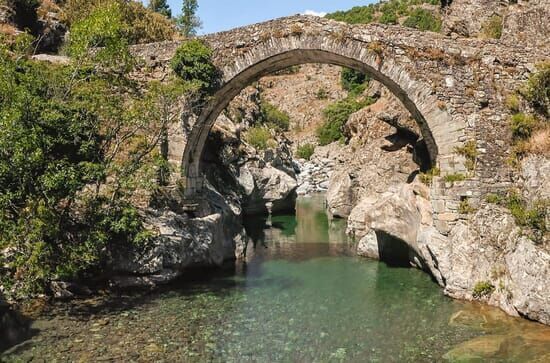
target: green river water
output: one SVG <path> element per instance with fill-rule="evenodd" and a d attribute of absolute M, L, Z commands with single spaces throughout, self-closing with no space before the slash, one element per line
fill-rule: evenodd
<path fill-rule="evenodd" d="M 247 219 L 248 229 L 253 241 L 248 248 L 248 264 L 238 263 L 215 272 L 195 271 L 188 277 L 159 291 L 119 294 L 52 306 L 34 322 L 35 336 L 28 342 L 0 358 L 6 361 L 66 362 L 70 361 L 159 362 L 492 362 L 550 362 L 550 329 L 538 324 L 507 316 L 498 309 L 447 298 L 427 274 L 415 269 L 391 268 L 382 263 L 353 257 L 353 243 L 345 239 L 345 221 L 329 221 L 324 211 L 322 197 L 298 199 L 296 216 L 274 216 L 269 223 L 264 219 Z"/>

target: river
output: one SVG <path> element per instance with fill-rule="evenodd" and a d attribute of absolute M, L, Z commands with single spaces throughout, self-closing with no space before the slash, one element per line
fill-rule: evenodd
<path fill-rule="evenodd" d="M 191 271 L 181 281 L 156 291 L 109 294 L 89 300 L 59 303 L 47 308 L 33 324 L 35 335 L 31 340 L 1 358 L 7 362 L 18 361 L 60 362 L 71 361 L 204 362 L 440 362 L 550 362 L 550 327 L 508 316 L 499 310 L 479 304 L 448 299 L 426 273 L 410 268 L 391 268 L 380 262 L 357 258 L 353 253 L 353 243 L 345 237 L 345 221 L 329 221 L 323 207 L 323 196 L 298 199 L 296 215 L 280 215 L 268 219 L 247 217 L 246 222 L 252 240 L 248 250 L 248 264 L 238 263 L 216 271 Z"/>

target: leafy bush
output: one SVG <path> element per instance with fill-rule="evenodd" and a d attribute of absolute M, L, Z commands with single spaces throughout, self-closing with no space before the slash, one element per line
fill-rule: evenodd
<path fill-rule="evenodd" d="M 436 16 L 431 12 L 425 9 L 421 8 L 417 8 L 412 11 L 410 16 L 404 21 L 403 25 L 407 27 L 414 28 L 424 31 L 429 31 L 438 32 L 441 30 L 442 22 L 440 18 Z"/>
<path fill-rule="evenodd" d="M 261 126 L 251 127 L 246 133 L 245 136 L 245 140 L 251 145 L 255 148 L 259 150 L 263 150 L 267 149 L 270 145 L 270 140 L 272 140 L 272 136 L 270 131 L 267 127 Z"/>
<path fill-rule="evenodd" d="M 315 145 L 309 143 L 298 146 L 296 154 L 298 158 L 304 159 L 306 160 L 310 160 L 312 155 L 314 154 L 315 149 Z"/>
<path fill-rule="evenodd" d="M 120 10 L 121 14 L 120 25 L 124 32 L 124 36 L 130 44 L 146 43 L 173 39 L 177 33 L 175 25 L 172 21 L 162 15 L 144 7 L 141 2 L 121 0 L 67 0 L 63 7 L 63 13 L 64 19 L 70 26 L 85 19 L 91 15 L 97 8 L 117 6 Z"/>
<path fill-rule="evenodd" d="M 143 190 L 147 196 L 151 189 L 142 189 L 150 182 L 155 183 L 153 156 L 159 145 L 157 137 L 169 122 L 158 116 L 162 114 L 161 96 L 152 98 L 130 79 L 130 68 L 120 65 L 121 61 L 132 64 L 131 56 L 119 22 L 120 14 L 118 6 L 113 4 L 93 10 L 89 17 L 73 24 L 70 48 L 82 62 L 72 62 L 68 67 L 33 62 L 27 56 L 30 43 L 23 36 L 10 47 L 0 42 L 0 211 L 0 249 L 9 247 L 15 252 L 9 256 L 0 256 L 0 279 L 7 288 L 17 283 L 17 288 L 4 293 L 19 295 L 42 292 L 53 278 L 75 279 L 100 273 L 108 257 L 118 249 L 142 244 L 152 236 L 143 226 L 142 218 L 133 203 Z M 90 47 L 99 42 L 106 47 L 94 55 Z"/>
<path fill-rule="evenodd" d="M 212 51 L 207 44 L 200 40 L 194 39 L 184 42 L 177 50 L 171 62 L 171 66 L 174 72 L 183 80 L 196 85 L 199 90 L 206 93 L 210 93 L 217 88 L 219 80 L 218 72 L 212 61 Z"/>
<path fill-rule="evenodd" d="M 396 13 L 392 11 L 386 11 L 388 12 L 384 12 L 378 21 L 383 24 L 397 24 L 398 20 Z"/>
<path fill-rule="evenodd" d="M 511 126 L 512 134 L 515 139 L 526 139 L 530 137 L 536 124 L 536 119 L 531 115 L 526 114 L 522 113 L 518 113 L 512 116 L 511 122 Z"/>
<path fill-rule="evenodd" d="M 127 41 L 124 36 L 124 26 L 122 22 L 122 12 L 120 6 L 116 3 L 110 3 L 106 5 L 94 8 L 87 17 L 74 23 L 71 30 L 70 34 L 68 50 L 71 55 L 81 61 L 86 61 L 92 67 L 99 64 L 106 66 L 112 59 L 116 59 L 116 66 L 122 72 L 128 71 L 132 65 L 131 58 L 127 45 Z M 92 48 L 96 48 L 102 47 L 95 52 L 88 52 Z"/>
<path fill-rule="evenodd" d="M 356 96 L 364 92 L 368 84 L 369 78 L 366 74 L 356 70 L 348 68 L 342 68 L 341 75 L 341 84 L 343 89 L 349 92 L 352 96 Z"/>
<path fill-rule="evenodd" d="M 391 0 L 383 3 L 372 4 L 365 6 L 358 6 L 346 11 L 338 11 L 327 15 L 326 17 L 330 19 L 346 22 L 352 24 L 365 24 L 373 22 L 387 23 L 396 24 L 398 16 L 405 16 L 411 14 L 414 10 L 416 5 L 425 4 L 440 5 L 440 0 Z"/>
<path fill-rule="evenodd" d="M 493 193 L 489 193 L 488 195 L 487 193 L 486 200 L 487 202 L 493 204 L 498 204 L 502 203 L 503 199 L 503 198 L 501 195 Z"/>
<path fill-rule="evenodd" d="M 279 131 L 288 131 L 290 124 L 290 118 L 288 114 L 280 110 L 269 102 L 262 100 L 260 106 L 261 114 L 261 118 L 262 124 L 275 129 Z"/>
<path fill-rule="evenodd" d="M 546 221 L 548 209 L 550 208 L 550 200 L 539 200 L 534 202 L 531 208 L 528 208 L 525 202 L 519 193 L 515 190 L 511 190 L 504 201 L 505 205 L 514 217 L 517 224 L 520 226 L 528 227 L 541 232 L 544 233 L 548 232 Z"/>
<path fill-rule="evenodd" d="M 330 105 L 322 112 L 325 120 L 323 124 L 317 129 L 317 135 L 320 145 L 326 145 L 339 140 L 343 140 L 343 127 L 351 115 L 352 114 L 358 111 L 362 108 L 372 103 L 372 100 L 368 99 L 364 102 L 360 102 L 349 98 Z"/>
<path fill-rule="evenodd" d="M 521 91 L 522 94 L 531 105 L 544 116 L 546 117 L 550 116 L 550 62 L 545 62 L 537 65 L 538 71 L 531 75 L 525 87 Z"/>
<path fill-rule="evenodd" d="M 501 16 L 497 15 L 493 15 L 487 20 L 482 24 L 481 35 L 486 38 L 500 39 L 502 35 L 503 24 L 503 20 Z"/>
<path fill-rule="evenodd" d="M 490 295 L 494 291 L 495 287 L 495 286 L 488 281 L 481 281 L 475 284 L 472 294 L 473 293 L 474 298 L 481 298 Z"/>

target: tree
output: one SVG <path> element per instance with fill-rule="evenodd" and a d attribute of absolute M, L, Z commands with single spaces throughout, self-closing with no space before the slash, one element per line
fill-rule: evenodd
<path fill-rule="evenodd" d="M 178 26 L 181 32 L 184 36 L 188 37 L 196 35 L 197 29 L 201 27 L 201 22 L 196 14 L 199 6 L 197 0 L 183 0 L 182 15 L 178 19 Z"/>
<path fill-rule="evenodd" d="M 171 18 L 172 17 L 172 13 L 170 8 L 166 1 L 167 0 L 150 0 L 148 7 L 151 10 L 161 14 L 167 17 L 167 18 Z"/>

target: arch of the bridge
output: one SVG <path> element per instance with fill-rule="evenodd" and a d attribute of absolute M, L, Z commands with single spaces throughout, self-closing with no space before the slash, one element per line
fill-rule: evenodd
<path fill-rule="evenodd" d="M 325 38 L 320 42 L 313 42 L 298 38 L 289 39 L 273 39 L 257 46 L 250 51 L 236 58 L 232 64 L 223 70 L 224 81 L 222 86 L 204 107 L 189 135 L 182 160 L 182 170 L 186 186 L 186 196 L 191 197 L 197 194 L 203 188 L 203 178 L 201 174 L 201 156 L 209 133 L 219 115 L 244 88 L 266 75 L 292 66 L 309 63 L 320 63 L 337 65 L 359 70 L 366 73 L 387 87 L 406 107 L 418 124 L 429 153 L 432 163 L 436 163 L 441 143 L 437 140 L 446 140 L 442 125 L 451 119 L 442 107 L 437 107 L 438 101 L 437 96 L 433 95 L 429 85 L 415 79 L 391 59 L 382 59 L 376 51 L 372 50 L 365 43 L 356 41 L 339 41 Z"/>

